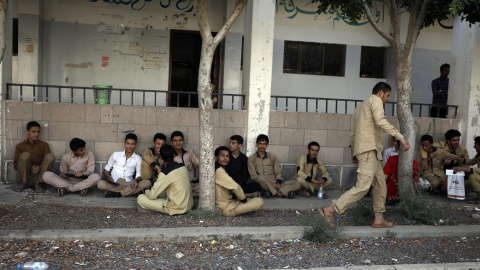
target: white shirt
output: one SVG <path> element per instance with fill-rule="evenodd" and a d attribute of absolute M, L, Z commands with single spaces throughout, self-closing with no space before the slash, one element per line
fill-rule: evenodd
<path fill-rule="evenodd" d="M 136 178 L 141 176 L 141 167 L 142 157 L 135 153 L 128 159 L 126 157 L 125 150 L 120 152 L 114 152 L 108 160 L 107 164 L 104 169 L 108 171 L 112 170 L 111 175 L 115 183 L 120 178 L 124 178 L 127 182 L 131 182 L 134 180 L 133 175 Z"/>
<path fill-rule="evenodd" d="M 387 162 L 389 157 L 392 156 L 398 155 L 398 153 L 393 145 L 392 147 L 388 148 L 383 151 L 383 160 L 386 165 Z"/>

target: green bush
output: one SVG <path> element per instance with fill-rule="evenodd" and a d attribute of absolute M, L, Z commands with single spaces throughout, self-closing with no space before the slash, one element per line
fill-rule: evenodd
<path fill-rule="evenodd" d="M 449 218 L 450 214 L 454 209 L 453 205 L 449 204 L 437 204 L 436 202 L 427 200 L 426 195 L 422 192 L 417 191 L 416 193 L 410 193 L 412 192 L 402 194 L 400 203 L 398 206 L 401 211 L 403 211 L 408 219 L 427 225 L 443 225 L 447 223 Z M 443 219 L 443 223 L 439 221 Z"/>
<path fill-rule="evenodd" d="M 197 220 L 213 220 L 217 219 L 222 216 L 221 211 L 217 208 L 216 207 L 214 211 L 201 209 L 195 209 L 188 212 L 184 217 L 188 219 Z"/>
<path fill-rule="evenodd" d="M 375 217 L 375 215 L 372 209 L 373 202 L 372 198 L 368 197 L 363 197 L 362 199 L 358 201 L 356 205 L 352 208 L 352 219 L 355 225 L 360 226 L 364 226 L 371 225 L 371 224 Z"/>
<path fill-rule="evenodd" d="M 321 243 L 333 241 L 339 239 L 343 231 L 343 228 L 339 226 L 332 227 L 326 220 L 325 218 L 319 215 L 309 216 L 303 217 L 302 222 L 305 229 L 305 233 L 304 238 L 310 241 L 317 243 Z"/>

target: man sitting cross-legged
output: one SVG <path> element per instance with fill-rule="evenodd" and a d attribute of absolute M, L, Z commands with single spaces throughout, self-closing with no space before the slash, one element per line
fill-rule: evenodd
<path fill-rule="evenodd" d="M 310 197 L 311 192 L 317 192 L 321 186 L 326 187 L 331 186 L 332 180 L 327 170 L 323 164 L 318 157 L 320 146 L 317 142 L 313 141 L 308 144 L 308 155 L 303 155 L 297 160 L 296 167 L 296 173 L 293 179 L 299 182 L 303 188 L 297 192 L 297 194 L 306 197 Z M 321 178 L 317 179 L 313 179 L 316 177 L 318 170 L 321 174 Z M 327 198 L 326 194 L 323 194 L 324 198 Z"/>
<path fill-rule="evenodd" d="M 193 152 L 192 149 L 185 150 L 183 147 L 184 141 L 184 136 L 182 132 L 178 131 L 174 131 L 171 135 L 171 143 L 176 152 L 176 155 L 174 161 L 181 164 L 184 164 L 188 171 L 191 184 L 192 188 L 193 196 L 199 196 L 200 186 L 199 180 L 195 178 L 195 168 L 199 168 L 199 160 Z"/>
<path fill-rule="evenodd" d="M 92 152 L 85 149 L 86 144 L 84 140 L 77 138 L 73 138 L 70 142 L 70 148 L 73 152 L 66 153 L 61 160 L 59 170 L 61 175 L 58 175 L 52 172 L 45 172 L 43 179 L 44 182 L 58 188 L 58 193 L 61 198 L 66 194 L 80 191 L 80 196 L 85 196 L 87 193 L 89 188 L 95 185 L 101 178 L 99 174 L 94 173 L 95 165 L 94 155 Z"/>
<path fill-rule="evenodd" d="M 260 184 L 264 190 L 263 194 L 267 199 L 274 195 L 278 197 L 292 199 L 295 195 L 295 191 L 297 187 L 297 183 L 294 181 L 288 181 L 284 184 L 281 169 L 276 158 L 276 156 L 271 153 L 266 151 L 269 143 L 268 135 L 260 134 L 257 138 L 256 142 L 258 151 L 250 156 L 248 160 L 248 169 L 252 180 Z"/>
<path fill-rule="evenodd" d="M 262 188 L 257 182 L 254 182 L 249 179 L 250 177 L 248 170 L 248 158 L 240 150 L 243 143 L 243 137 L 239 135 L 234 135 L 230 137 L 230 142 L 229 146 L 231 153 L 228 164 L 225 169 L 229 175 L 231 177 L 241 186 L 245 194 L 249 198 L 256 197 L 260 197 L 260 192 Z"/>
<path fill-rule="evenodd" d="M 137 202 L 142 208 L 152 210 L 171 215 L 183 214 L 191 210 L 193 203 L 193 199 L 188 172 L 185 166 L 174 161 L 175 151 L 173 147 L 169 145 L 164 145 L 160 150 L 160 154 L 165 164 L 165 168 L 160 173 L 155 183 L 151 189 L 146 191 L 138 197 Z M 161 193 L 167 194 L 165 198 L 157 198 Z"/>
<path fill-rule="evenodd" d="M 130 196 L 142 191 L 147 188 L 151 187 L 151 182 L 148 180 L 142 180 L 141 175 L 141 166 L 142 158 L 134 152 L 137 144 L 137 135 L 130 133 L 126 135 L 124 144 L 126 150 L 118 152 L 114 152 L 110 157 L 104 169 L 104 175 L 107 180 L 100 180 L 97 185 L 98 188 L 102 190 L 106 190 L 105 197 L 117 197 L 124 196 L 122 197 Z"/>
<path fill-rule="evenodd" d="M 263 200 L 260 198 L 246 198 L 246 197 L 242 189 L 227 173 L 224 168 L 229 163 L 229 148 L 222 146 L 215 149 L 215 166 L 216 170 L 215 175 L 215 197 L 216 206 L 221 209 L 222 215 L 231 217 L 258 210 L 262 208 L 263 204 Z"/>
<path fill-rule="evenodd" d="M 474 140 L 474 148 L 477 153 L 473 159 L 466 161 L 465 165 L 477 165 L 477 168 L 455 167 L 452 169 L 456 172 L 462 171 L 466 173 L 468 177 L 465 181 L 466 192 L 471 192 L 471 191 L 475 192 L 477 196 L 472 200 L 468 201 L 468 203 L 473 204 L 480 204 L 480 136 L 477 136 Z"/>
<path fill-rule="evenodd" d="M 422 174 L 422 178 L 426 179 L 430 184 L 432 190 L 439 190 L 446 193 L 446 177 L 444 169 L 444 164 L 450 164 L 453 160 L 457 160 L 460 164 L 463 163 L 464 159 L 460 157 L 450 153 L 444 150 L 437 148 L 433 146 L 433 137 L 429 135 L 423 135 L 421 138 L 421 144 L 424 152 L 419 151 L 416 160 L 420 167 L 420 171 Z"/>
<path fill-rule="evenodd" d="M 153 184 L 156 179 L 164 165 L 164 163 L 160 156 L 160 150 L 162 146 L 166 144 L 166 136 L 162 133 L 156 133 L 153 139 L 153 148 L 145 148 L 142 153 L 142 157 L 141 174 L 142 179 L 146 179 L 151 180 Z"/>

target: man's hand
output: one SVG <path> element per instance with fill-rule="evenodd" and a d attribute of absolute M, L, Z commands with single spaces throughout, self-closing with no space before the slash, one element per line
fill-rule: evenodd
<path fill-rule="evenodd" d="M 76 171 L 74 175 L 76 176 L 74 177 L 81 177 L 85 174 L 83 172 L 79 171 L 77 173 Z"/>
<path fill-rule="evenodd" d="M 155 169 L 156 169 L 158 174 L 160 174 L 161 170 L 160 166 L 156 165 L 155 164 Z"/>
<path fill-rule="evenodd" d="M 274 182 L 270 182 L 274 188 L 278 190 L 280 187 L 280 185 Z"/>
<path fill-rule="evenodd" d="M 66 179 L 67 177 L 65 173 L 63 172 L 59 175 L 63 178 Z"/>
<path fill-rule="evenodd" d="M 322 185 L 325 183 L 324 179 L 320 179 L 314 180 L 312 178 L 312 182 L 315 184 Z"/>
<path fill-rule="evenodd" d="M 428 164 L 428 159 L 426 159 L 422 161 L 421 164 L 422 166 L 426 167 Z"/>
<path fill-rule="evenodd" d="M 409 150 L 410 146 L 408 142 L 405 138 L 403 138 L 399 141 L 404 145 L 404 150 L 405 152 Z"/>
<path fill-rule="evenodd" d="M 466 172 L 470 172 L 470 168 L 460 167 L 454 167 L 453 169 L 455 173 L 461 172 L 462 171 L 468 173 Z"/>
<path fill-rule="evenodd" d="M 352 160 L 352 163 L 356 163 L 354 164 L 358 163 L 358 161 L 356 157 L 357 156 L 353 156 L 351 160 Z"/>
<path fill-rule="evenodd" d="M 35 175 L 40 171 L 40 166 L 38 165 L 32 165 L 31 170 L 32 174 Z"/>

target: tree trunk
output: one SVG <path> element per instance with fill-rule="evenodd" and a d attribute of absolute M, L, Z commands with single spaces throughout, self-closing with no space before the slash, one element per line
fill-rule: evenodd
<path fill-rule="evenodd" d="M 413 92 L 413 89 L 410 84 L 410 77 L 409 77 L 412 67 L 405 61 L 397 59 L 396 68 L 397 103 L 398 118 L 400 129 L 400 131 L 408 141 L 411 147 L 410 151 L 404 152 L 403 150 L 403 146 L 400 147 L 398 169 L 398 178 L 399 193 L 400 197 L 409 193 L 413 193 L 413 180 L 412 176 L 413 170 L 412 168 L 415 142 L 415 133 L 414 122 L 410 106 L 410 99 Z"/>
<path fill-rule="evenodd" d="M 4 55 L 6 48 L 6 39 L 7 41 L 6 34 L 6 24 L 7 16 L 8 4 L 8 0 L 0 0 L 0 63 L 3 61 Z"/>
<path fill-rule="evenodd" d="M 204 209 L 213 210 L 215 207 L 215 179 L 214 154 L 213 143 L 214 139 L 213 126 L 213 106 L 214 102 L 211 97 L 213 90 L 213 86 L 210 80 L 211 69 L 215 48 L 212 43 L 210 43 L 203 41 L 201 55 L 198 80 L 198 96 L 200 127 L 200 189 L 199 208 Z"/>

